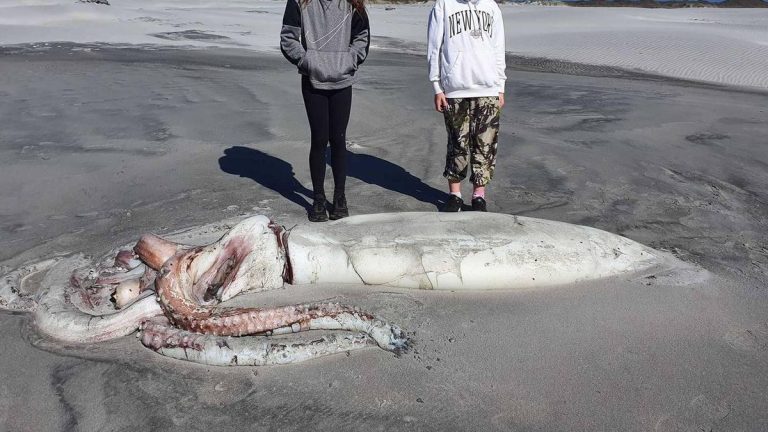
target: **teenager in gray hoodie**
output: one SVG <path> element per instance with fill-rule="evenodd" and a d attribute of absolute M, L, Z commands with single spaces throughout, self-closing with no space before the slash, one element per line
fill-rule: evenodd
<path fill-rule="evenodd" d="M 282 26 L 280 44 L 283 55 L 298 68 L 301 80 L 303 98 L 310 125 L 311 143 L 309 162 L 313 186 L 314 202 L 308 216 L 309 220 L 315 222 L 327 221 L 329 217 L 324 187 L 326 165 L 325 154 L 329 142 L 331 149 L 331 164 L 335 189 L 329 218 L 335 220 L 349 215 L 345 194 L 346 166 L 347 160 L 345 136 L 351 110 L 352 85 L 357 79 L 356 72 L 367 56 L 370 42 L 369 22 L 362 0 L 287 0 Z"/>

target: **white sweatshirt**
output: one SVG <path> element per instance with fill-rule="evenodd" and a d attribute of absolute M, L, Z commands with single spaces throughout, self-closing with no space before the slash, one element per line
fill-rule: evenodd
<path fill-rule="evenodd" d="M 435 94 L 444 92 L 448 98 L 482 97 L 497 96 L 504 91 L 506 77 L 505 72 L 505 42 L 503 22 L 501 12 L 494 0 L 437 0 L 430 14 L 428 33 L 428 48 L 429 80 L 433 83 Z"/>

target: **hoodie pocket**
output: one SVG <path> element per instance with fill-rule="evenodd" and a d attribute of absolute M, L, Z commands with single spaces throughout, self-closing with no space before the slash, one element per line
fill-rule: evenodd
<path fill-rule="evenodd" d="M 447 73 L 445 79 L 445 85 L 447 89 L 456 90 L 461 90 L 492 87 L 496 86 L 496 81 L 495 61 L 493 56 L 488 49 L 481 47 L 475 48 L 458 52 L 454 64 Z"/>
<path fill-rule="evenodd" d="M 453 61 L 448 64 L 448 66 L 445 71 L 445 76 L 446 80 L 449 77 L 456 71 L 460 68 L 462 56 L 462 51 L 458 51 L 455 58 L 454 57 Z"/>
<path fill-rule="evenodd" d="M 309 51 L 306 51 L 303 57 L 298 61 L 297 65 L 299 72 L 303 75 L 309 75 L 308 59 L 309 55 Z"/>
<path fill-rule="evenodd" d="M 305 56 L 299 64 L 300 71 L 317 82 L 332 83 L 343 81 L 352 77 L 356 70 L 356 62 L 353 56 L 347 51 L 320 51 L 309 49 Z"/>

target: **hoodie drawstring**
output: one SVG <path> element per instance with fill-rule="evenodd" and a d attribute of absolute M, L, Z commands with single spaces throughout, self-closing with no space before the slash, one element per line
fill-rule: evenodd
<path fill-rule="evenodd" d="M 482 29 L 482 24 L 478 11 L 477 7 L 475 3 L 479 2 L 479 0 L 476 2 L 471 1 L 473 0 L 468 0 L 467 2 L 471 13 L 472 11 L 472 6 L 474 3 L 475 7 L 474 12 L 473 14 L 477 20 L 478 26 L 477 24 L 477 29 L 473 31 L 472 34 L 473 36 L 477 37 L 475 33 L 474 32 L 476 31 L 479 36 L 483 41 L 484 39 Z"/>

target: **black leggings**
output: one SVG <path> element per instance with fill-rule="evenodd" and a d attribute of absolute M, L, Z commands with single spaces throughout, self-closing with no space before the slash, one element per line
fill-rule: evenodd
<path fill-rule="evenodd" d="M 302 80 L 302 92 L 305 106 L 310 125 L 311 137 L 311 146 L 309 158 L 310 171 L 315 198 L 324 195 L 324 183 L 326 167 L 326 147 L 330 142 L 331 154 L 331 166 L 335 185 L 334 198 L 344 194 L 347 168 L 346 131 L 351 110 L 352 86 L 336 90 L 323 90 L 313 88 L 308 78 L 304 76 Z"/>

